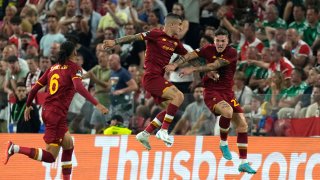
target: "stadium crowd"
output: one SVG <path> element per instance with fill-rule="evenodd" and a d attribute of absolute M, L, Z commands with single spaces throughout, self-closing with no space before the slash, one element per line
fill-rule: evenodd
<path fill-rule="evenodd" d="M 32 133 L 43 132 L 42 120 L 39 115 L 46 89 L 40 90 L 35 101 L 31 121 L 25 122 L 23 115 L 27 94 L 43 73 L 55 62 L 62 42 L 68 40 L 76 44 L 78 54 L 77 63 L 84 69 L 83 83 L 99 102 L 110 109 L 110 113 L 104 116 L 80 95 L 76 94 L 69 109 L 68 120 L 71 133 L 112 134 L 135 134 L 143 130 L 162 109 L 143 88 L 141 84 L 146 47 L 145 42 L 141 41 L 118 45 L 114 48 L 105 50 L 102 41 L 147 31 L 156 28 L 161 28 L 168 11 L 183 16 L 182 30 L 178 38 L 183 42 L 186 49 L 190 52 L 213 42 L 213 33 L 220 25 L 230 32 L 231 45 L 238 50 L 238 61 L 237 70 L 234 80 L 234 90 L 238 102 L 244 107 L 251 133 L 255 135 L 277 135 L 274 129 L 278 119 L 313 117 L 319 117 L 320 111 L 320 1 L 316 0 L 95 0 L 28 0 L 0 1 L 0 49 L 1 53 L 0 68 L 0 132 L 28 132 Z M 179 77 L 179 70 L 165 74 L 166 78 L 185 94 L 185 100 L 169 129 L 171 134 L 184 135 L 217 135 L 219 128 L 216 124 L 219 119 L 212 114 L 203 101 L 203 88 L 201 84 L 202 73 L 195 73 L 189 76 Z M 175 61 L 179 55 L 172 55 L 171 62 Z M 198 60 L 204 64 L 203 59 Z"/>

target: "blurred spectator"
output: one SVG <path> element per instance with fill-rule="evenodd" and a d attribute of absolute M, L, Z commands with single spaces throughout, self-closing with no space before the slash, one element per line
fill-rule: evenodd
<path fill-rule="evenodd" d="M 35 38 L 32 34 L 25 32 L 23 32 L 21 24 L 22 21 L 20 17 L 18 16 L 13 16 L 10 21 L 13 32 L 13 35 L 9 37 L 9 42 L 16 45 L 17 48 L 21 55 L 21 51 L 23 50 L 25 51 L 28 45 L 33 44 L 33 45 L 37 45 L 37 43 Z M 24 37 L 22 36 L 25 35 Z"/>
<path fill-rule="evenodd" d="M 313 100 L 311 105 L 309 106 L 308 107 L 306 113 L 306 118 L 313 117 L 320 117 L 320 86 L 318 85 L 313 88 L 312 97 Z"/>
<path fill-rule="evenodd" d="M 177 123 L 171 133 L 172 134 L 187 135 L 185 134 L 196 135 L 194 134 L 201 135 L 211 135 L 213 134 L 214 126 L 215 122 L 214 121 L 215 118 L 205 104 L 203 98 L 203 94 L 204 88 L 201 86 L 197 86 L 194 90 L 193 94 L 195 101 L 188 105 L 185 110 L 181 118 Z"/>
<path fill-rule="evenodd" d="M 153 11 L 157 11 L 157 12 L 160 16 L 159 15 L 159 20 L 160 24 L 163 24 L 164 22 L 164 17 L 165 17 L 164 13 L 162 13 L 160 9 L 156 7 L 156 3 L 160 1 L 156 0 L 143 0 L 143 8 L 138 14 L 139 20 L 139 24 L 148 23 L 148 19 L 149 13 Z"/>
<path fill-rule="evenodd" d="M 283 48 L 288 51 L 291 55 L 291 59 L 290 60 L 293 64 L 296 67 L 304 69 L 309 63 L 309 66 L 313 66 L 311 62 L 308 62 L 312 56 L 312 51 L 308 44 L 302 40 L 301 40 L 299 35 L 297 31 L 295 29 L 291 28 L 287 30 L 286 35 L 287 40 L 286 41 L 283 45 Z"/>
<path fill-rule="evenodd" d="M 290 23 L 288 27 L 296 29 L 300 36 L 301 35 L 302 35 L 304 30 L 306 29 L 308 24 L 307 23 L 305 18 L 306 14 L 306 9 L 304 5 L 302 4 L 295 4 L 293 7 L 293 12 L 294 22 Z"/>
<path fill-rule="evenodd" d="M 182 0 L 177 1 L 182 4 L 185 10 L 185 19 L 189 21 L 189 28 L 186 34 L 184 39 L 186 44 L 190 45 L 193 49 L 194 49 L 198 48 L 199 44 L 200 37 L 199 32 L 201 28 L 200 24 L 200 1 L 196 0 L 187 0 L 189 1 Z"/>
<path fill-rule="evenodd" d="M 52 13 L 48 15 L 47 16 L 47 20 L 48 34 L 44 35 L 41 40 L 40 43 L 40 47 L 41 55 L 48 56 L 50 55 L 50 49 L 52 44 L 56 42 L 57 43 L 62 43 L 66 40 L 64 36 L 58 31 L 58 17 Z"/>
<path fill-rule="evenodd" d="M 133 19 L 136 18 L 138 18 L 138 14 L 136 10 L 136 8 L 132 7 L 132 3 L 131 1 L 133 0 L 118 0 L 118 3 L 116 8 L 116 12 L 122 12 L 126 14 L 128 19 L 129 24 L 130 23 L 133 23 Z"/>
<path fill-rule="evenodd" d="M 89 31 L 91 32 L 92 36 L 91 42 L 95 42 L 94 41 L 96 38 L 96 34 L 98 27 L 99 22 L 101 18 L 101 15 L 95 11 L 94 12 L 91 0 L 80 0 L 80 8 L 85 21 L 86 21 L 89 27 Z"/>
<path fill-rule="evenodd" d="M 319 9 L 315 7 L 308 7 L 307 12 L 307 16 L 306 14 L 307 20 L 307 27 L 303 32 L 303 40 L 312 48 L 313 48 L 319 43 L 320 39 L 320 24 L 318 15 L 319 13 Z"/>
<path fill-rule="evenodd" d="M 64 34 L 72 33 L 74 32 L 76 27 L 75 26 L 76 21 L 77 23 L 76 11 L 77 7 L 76 6 L 76 1 L 74 0 L 69 0 L 66 7 L 66 11 L 64 16 L 60 18 L 59 22 L 61 33 Z"/>
<path fill-rule="evenodd" d="M 40 128 L 41 123 L 39 119 L 39 113 L 37 108 L 35 104 L 32 105 L 33 110 L 31 112 L 30 117 L 31 117 L 29 121 L 24 120 L 24 111 L 26 106 L 27 94 L 26 88 L 24 82 L 19 82 L 16 89 L 15 90 L 15 94 L 17 98 L 17 102 L 13 104 L 11 113 L 13 124 L 13 128 L 11 132 L 24 133 L 38 133 Z M 16 132 L 14 127 L 14 126 L 16 126 Z"/>
<path fill-rule="evenodd" d="M 50 59 L 54 60 L 56 63 L 57 61 L 56 57 L 57 58 L 60 51 L 60 49 L 61 43 L 53 42 L 55 43 L 52 43 L 50 47 L 49 58 Z"/>
<path fill-rule="evenodd" d="M 264 93 L 264 89 L 266 88 L 267 84 L 267 79 L 269 76 L 268 70 L 264 68 L 257 66 L 255 66 L 255 68 L 253 71 L 248 84 L 250 88 L 258 94 Z M 262 50 L 261 55 L 261 60 L 259 60 L 266 63 L 270 63 L 272 58 L 271 56 L 271 52 L 269 48 L 266 47 Z"/>
<path fill-rule="evenodd" d="M 122 26 L 128 22 L 128 17 L 126 13 L 121 11 L 118 12 L 116 8 L 117 6 L 117 2 L 115 1 L 108 1 L 102 6 L 107 9 L 107 13 L 100 19 L 98 27 L 98 32 L 102 33 L 103 32 L 105 28 L 109 27 L 117 29 L 119 31 Z"/>
<path fill-rule="evenodd" d="M 6 36 L 10 37 L 13 33 L 10 21 L 12 17 L 14 17 L 17 13 L 18 12 L 17 8 L 13 5 L 8 5 L 5 9 L 5 15 L 2 20 L 0 27 L 0 32 Z"/>
<path fill-rule="evenodd" d="M 111 54 L 109 57 L 109 64 L 111 71 L 110 79 L 111 91 L 110 100 L 111 98 L 111 113 L 113 114 L 117 113 L 121 113 L 124 119 L 129 120 L 129 117 L 133 115 L 133 108 L 132 103 L 133 99 L 133 95 L 132 93 L 137 90 L 138 90 L 138 86 L 136 82 L 131 76 L 129 72 L 124 68 L 122 67 L 120 63 L 120 59 L 119 55 L 115 54 Z"/>
<path fill-rule="evenodd" d="M 91 82 L 94 82 L 95 91 L 94 96 L 98 101 L 100 103 L 109 108 L 110 106 L 110 98 L 108 94 L 110 90 L 110 86 L 109 81 L 111 72 L 108 63 L 108 55 L 105 51 L 103 52 L 99 52 L 98 54 L 98 58 L 99 64 L 94 67 L 88 71 L 89 72 L 82 77 L 85 78 L 90 78 Z M 108 115 L 104 115 L 98 111 L 95 107 L 94 109 L 91 118 L 90 122 L 94 127 L 96 133 L 100 132 L 104 127 L 106 123 L 106 119 L 110 116 Z"/>
<path fill-rule="evenodd" d="M 32 56 L 39 57 L 38 46 L 38 45 L 33 44 L 29 44 L 28 46 L 27 44 L 26 53 L 25 51 L 25 56 Z"/>
<path fill-rule="evenodd" d="M 251 101 L 253 93 L 250 87 L 246 86 L 245 83 L 246 79 L 244 73 L 240 71 L 236 71 L 234 78 L 234 85 L 233 89 L 238 103 L 240 103 L 241 106 L 249 105 Z"/>
<path fill-rule="evenodd" d="M 6 60 L 8 64 L 8 68 L 6 73 L 6 77 L 4 83 L 4 89 L 6 93 L 8 93 L 9 96 L 14 92 L 17 86 L 17 82 L 25 82 L 25 78 L 29 70 L 27 63 L 26 64 L 25 60 L 19 59 L 15 55 L 11 55 L 4 60 Z"/>
<path fill-rule="evenodd" d="M 123 125 L 124 121 L 122 117 L 123 116 L 117 115 L 113 115 L 115 116 L 112 116 L 109 122 L 110 123 L 109 127 L 106 128 L 103 132 L 104 135 L 130 135 L 132 131 Z"/>
<path fill-rule="evenodd" d="M 7 115 L 8 111 L 8 98 L 7 94 L 4 90 L 4 84 L 7 67 L 7 63 L 3 60 L 0 60 L 0 133 L 4 133 L 8 132 L 7 125 L 8 118 L 9 116 Z"/>
<path fill-rule="evenodd" d="M 39 23 L 38 18 L 38 12 L 36 7 L 32 5 L 26 5 L 28 8 L 25 15 L 25 19 L 29 21 L 31 23 L 32 27 L 32 35 L 36 38 L 37 42 L 37 44 L 40 44 L 40 41 L 43 36 L 43 32 L 41 23 Z"/>
<path fill-rule="evenodd" d="M 121 64 L 124 68 L 128 68 L 131 65 L 136 65 L 140 67 L 141 68 L 143 68 L 145 56 L 145 52 L 146 46 L 144 41 L 132 41 L 134 42 L 126 43 L 121 45 L 121 55 L 120 53 L 121 60 Z M 136 28 L 133 24 L 129 23 L 124 26 L 125 31 L 125 35 L 132 35 L 136 34 Z"/>
<path fill-rule="evenodd" d="M 25 83 L 26 88 L 26 92 L 28 93 L 32 90 L 31 89 L 36 83 L 40 78 L 44 72 L 41 71 L 39 67 L 39 61 L 38 57 L 31 56 L 27 56 L 29 57 L 26 57 L 26 61 L 28 65 L 30 71 L 28 73 L 26 77 L 26 85 Z"/>
<path fill-rule="evenodd" d="M 278 108 L 278 104 L 280 99 L 283 95 L 285 92 L 286 88 L 284 84 L 285 81 L 284 76 L 281 72 L 277 71 L 273 72 L 272 71 L 270 78 L 266 81 L 268 81 L 269 87 L 265 94 L 265 101 L 271 103 L 273 109 L 277 110 Z"/>
<path fill-rule="evenodd" d="M 7 38 L 4 34 L 0 33 L 0 53 L 2 54 L 3 49 L 8 45 L 8 36 Z"/>
<path fill-rule="evenodd" d="M 48 68 L 52 66 L 52 64 L 53 64 L 49 58 L 50 57 L 44 56 L 40 56 L 39 61 L 39 67 L 42 72 L 45 72 Z"/>
<path fill-rule="evenodd" d="M 282 97 L 279 102 L 279 108 L 281 108 L 278 113 L 278 118 L 280 119 L 287 118 L 291 118 L 293 117 L 294 109 L 295 106 L 302 97 L 302 95 L 305 90 L 308 86 L 307 85 L 303 80 L 305 76 L 303 70 L 295 68 L 291 76 L 291 86 L 287 89 L 285 91 Z"/>
<path fill-rule="evenodd" d="M 160 20 L 159 18 L 160 16 L 158 12 L 153 10 L 154 11 L 152 11 L 148 13 L 147 24 L 143 26 L 143 31 L 151 31 L 153 29 L 157 28 L 159 29 L 163 27 L 163 26 L 164 25 L 160 24 Z"/>

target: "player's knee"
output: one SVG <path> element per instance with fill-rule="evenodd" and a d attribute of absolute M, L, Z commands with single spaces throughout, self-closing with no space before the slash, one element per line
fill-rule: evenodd
<path fill-rule="evenodd" d="M 248 130 L 248 123 L 247 125 L 246 121 L 240 121 L 242 122 L 238 124 L 240 125 L 237 126 L 237 132 L 243 133 L 241 132 L 247 132 Z"/>
<path fill-rule="evenodd" d="M 229 108 L 227 109 L 221 113 L 221 117 L 222 115 L 223 117 L 231 119 L 233 115 L 233 109 L 231 108 Z"/>
<path fill-rule="evenodd" d="M 58 156 L 55 156 L 51 153 L 49 153 L 49 155 L 46 161 L 47 163 L 51 163 L 55 162 L 55 161 L 57 157 Z"/>
<path fill-rule="evenodd" d="M 184 100 L 184 94 L 180 91 L 176 94 L 176 98 L 180 100 L 182 103 Z"/>

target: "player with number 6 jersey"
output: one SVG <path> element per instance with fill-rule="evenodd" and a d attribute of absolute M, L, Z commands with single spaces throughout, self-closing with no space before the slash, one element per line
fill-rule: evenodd
<path fill-rule="evenodd" d="M 63 150 L 61 162 L 62 168 L 63 179 L 66 180 L 70 179 L 70 175 L 72 170 L 73 141 L 69 132 L 68 133 L 67 116 L 68 109 L 75 92 L 77 92 L 83 96 L 89 101 L 96 106 L 96 108 L 105 114 L 108 113 L 108 109 L 96 101 L 84 87 L 81 80 L 82 74 L 81 68 L 75 63 L 77 56 L 75 45 L 71 42 L 67 41 L 62 44 L 58 59 L 58 63 L 49 68 L 33 87 L 28 96 L 26 107 L 24 114 L 26 120 L 30 120 L 30 112 L 32 108 L 31 104 L 36 94 L 42 87 L 47 86 L 47 96 L 44 103 L 42 113 L 42 117 L 45 127 L 44 140 L 46 144 L 46 150 L 38 148 L 21 147 L 21 146 L 14 144 L 10 141 L 8 141 L 4 154 L 5 154 L 3 163 L 6 165 L 10 157 L 16 153 L 24 154 L 32 159 L 49 163 L 55 162 L 55 160 L 59 153 L 61 146 Z"/>

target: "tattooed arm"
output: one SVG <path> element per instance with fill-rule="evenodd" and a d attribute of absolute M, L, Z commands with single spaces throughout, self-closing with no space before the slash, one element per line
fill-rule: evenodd
<path fill-rule="evenodd" d="M 182 76 L 190 74 L 194 72 L 207 72 L 214 71 L 220 68 L 221 67 L 228 65 L 230 63 L 227 60 L 220 58 L 218 59 L 212 63 L 210 63 L 206 65 L 195 67 L 193 67 L 181 69 L 180 74 L 180 76 Z"/>
<path fill-rule="evenodd" d="M 141 34 L 134 34 L 136 35 L 131 35 L 125 36 L 121 38 L 118 38 L 114 40 L 106 40 L 102 43 L 104 43 L 104 48 L 110 48 L 116 45 L 123 43 L 135 41 L 139 40 L 143 40 L 143 38 Z"/>
<path fill-rule="evenodd" d="M 192 68 L 195 70 L 193 71 L 199 72 L 203 72 L 214 71 L 220 68 L 221 67 L 228 65 L 229 63 L 226 59 L 220 58 L 217 59 L 217 60 L 212 63 L 207 64 L 207 65 L 196 67 Z"/>

